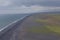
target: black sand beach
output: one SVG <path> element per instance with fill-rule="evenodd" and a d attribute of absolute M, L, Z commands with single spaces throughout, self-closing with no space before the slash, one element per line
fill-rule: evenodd
<path fill-rule="evenodd" d="M 60 34 L 57 33 L 52 31 L 47 31 L 50 29 L 45 29 L 44 26 L 48 25 L 48 24 L 51 25 L 49 24 L 50 22 L 47 24 L 47 23 L 46 24 L 44 20 L 48 18 L 51 18 L 53 16 L 49 16 L 46 14 L 36 14 L 34 15 L 33 15 L 25 19 L 21 24 L 15 25 L 17 27 L 13 28 L 0 37 L 0 40 L 60 40 Z M 40 18 L 41 19 L 43 19 L 43 23 L 42 21 L 40 22 L 41 21 L 37 20 L 39 21 L 35 20 Z M 60 23 L 59 22 L 59 24 L 60 24 Z M 39 31 L 40 30 L 42 31 Z"/>

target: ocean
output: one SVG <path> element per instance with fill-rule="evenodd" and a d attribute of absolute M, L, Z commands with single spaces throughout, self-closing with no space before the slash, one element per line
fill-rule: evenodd
<path fill-rule="evenodd" d="M 29 14 L 0 14 L 0 29 L 4 27 L 17 20 Z"/>

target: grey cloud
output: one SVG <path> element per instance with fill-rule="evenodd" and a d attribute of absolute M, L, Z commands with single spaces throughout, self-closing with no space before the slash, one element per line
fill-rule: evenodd
<path fill-rule="evenodd" d="M 3 4 L 3 6 L 0 6 L 0 13 L 15 13 L 16 12 L 16 13 L 22 13 L 25 12 L 25 13 L 28 12 L 29 13 L 29 12 L 36 12 L 36 11 L 41 11 L 42 10 L 42 11 L 45 11 L 46 8 L 46 11 L 57 10 L 59 9 L 60 10 L 60 0 L 8 0 L 8 1 L 6 0 L 8 4 L 7 6 L 5 1 L 5 4 Z M 59 7 L 59 8 L 56 8 L 56 7 Z M 2 12 L 3 10 L 4 12 Z M 36 7 L 34 8 L 34 7 Z M 0 0 L 1 1 L 1 0 Z M 3 2 L 3 1 L 2 1 Z M 33 6 L 33 7 L 32 7 Z M 55 7 L 55 8 L 54 7 Z M 53 9 L 54 8 L 54 9 Z M 56 8 L 56 9 L 55 9 Z"/>
<path fill-rule="evenodd" d="M 60 6 L 60 0 L 7 0 L 11 2 L 11 5 L 7 6 L 8 7 L 12 7 L 24 5 L 29 6 L 34 5 L 47 6 Z M 5 6 L 4 5 L 4 7 L 5 7 Z"/>
<path fill-rule="evenodd" d="M 60 7 L 60 0 L 5 0 L 11 2 L 12 3 L 7 6 L 0 6 L 0 11 L 2 8 L 2 10 L 11 8 L 18 7 L 23 6 L 21 5 L 30 6 L 35 5 L 44 6 L 48 6 L 48 7 L 52 6 L 56 7 Z M 0 1 L 1 1 L 2 0 L 0 0 Z M 4 0 L 3 0 L 3 1 L 4 1 Z"/>
<path fill-rule="evenodd" d="M 46 6 L 60 6 L 60 0 L 12 0 L 14 4 L 14 5 L 19 6 L 24 5 L 28 6 L 35 5 Z"/>

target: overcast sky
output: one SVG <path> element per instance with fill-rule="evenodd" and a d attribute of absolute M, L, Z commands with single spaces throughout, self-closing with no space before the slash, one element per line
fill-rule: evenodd
<path fill-rule="evenodd" d="M 49 11 L 60 11 L 60 0 L 0 0 L 0 14 L 12 13 L 10 14 L 15 13 L 29 13 L 36 12 Z"/>

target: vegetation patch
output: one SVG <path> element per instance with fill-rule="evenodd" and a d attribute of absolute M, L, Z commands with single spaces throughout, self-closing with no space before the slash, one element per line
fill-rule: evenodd
<path fill-rule="evenodd" d="M 42 15 L 41 18 L 38 18 L 38 17 L 33 21 L 38 23 L 42 24 L 41 23 L 45 24 L 43 27 L 39 26 L 38 28 L 37 26 L 35 27 L 36 26 L 29 28 L 31 29 L 28 29 L 29 32 L 40 33 L 56 33 L 60 34 L 60 15 L 52 14 L 54 15 L 50 14 L 51 15 L 44 15 L 44 18 Z M 45 17 L 45 16 L 47 16 L 46 20 Z"/>
<path fill-rule="evenodd" d="M 52 26 L 50 25 L 45 26 L 50 30 L 56 33 L 60 34 L 60 26 L 55 26 L 57 25 Z"/>
<path fill-rule="evenodd" d="M 35 22 L 40 22 L 44 23 L 48 22 L 48 20 L 38 19 L 36 19 Z"/>
<path fill-rule="evenodd" d="M 29 29 L 28 30 L 29 32 L 36 33 L 56 33 L 60 34 L 60 26 L 51 26 L 47 25 L 43 27 L 32 27 Z"/>
<path fill-rule="evenodd" d="M 33 27 L 27 30 L 30 32 L 37 33 L 49 33 L 53 32 L 46 27 Z"/>

